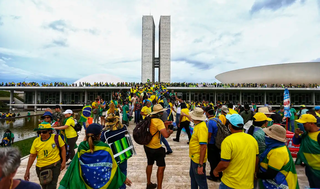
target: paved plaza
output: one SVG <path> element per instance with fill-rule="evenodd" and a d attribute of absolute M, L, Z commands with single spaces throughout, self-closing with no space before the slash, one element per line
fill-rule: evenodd
<path fill-rule="evenodd" d="M 181 133 L 180 142 L 175 142 L 172 140 L 175 136 L 176 132 L 174 132 L 168 139 L 168 140 L 173 151 L 174 152 L 166 157 L 166 166 L 163 184 L 163 189 L 183 189 L 190 188 L 190 180 L 189 173 L 190 159 L 188 156 L 189 149 L 187 143 L 187 135 L 183 132 Z M 135 143 L 135 147 L 137 154 L 128 160 L 128 178 L 133 182 L 132 186 L 127 188 L 136 189 L 141 189 L 146 188 L 146 175 L 145 170 L 147 162 L 143 146 L 136 144 Z M 308 182 L 304 172 L 304 168 L 300 166 L 296 166 L 299 180 L 300 188 L 304 189 L 308 186 Z M 22 159 L 22 161 L 15 178 L 23 179 L 28 160 L 28 158 Z M 39 183 L 35 170 L 35 162 L 34 165 L 31 169 L 30 173 L 31 179 L 30 181 L 34 182 Z M 220 184 L 208 180 L 209 189 L 218 189 Z M 156 184 L 156 175 L 157 167 L 158 166 L 154 165 L 152 176 L 152 182 Z M 82 130 L 78 139 L 77 144 L 79 144 L 83 139 L 85 135 L 84 129 Z M 129 128 L 129 132 L 131 133 L 135 125 L 134 125 L 132 121 Z M 65 173 L 65 169 L 61 174 L 59 179 L 60 181 Z M 210 166 L 207 165 L 207 176 L 209 173 Z"/>

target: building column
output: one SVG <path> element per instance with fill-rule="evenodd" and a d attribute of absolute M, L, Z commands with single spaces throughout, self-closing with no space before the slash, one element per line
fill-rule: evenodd
<path fill-rule="evenodd" d="M 35 100 L 33 101 L 35 101 L 34 105 L 35 103 L 34 108 L 35 113 L 37 110 L 37 105 L 38 97 L 37 90 L 35 90 Z"/>
<path fill-rule="evenodd" d="M 217 103 L 217 93 L 216 95 L 217 92 L 215 90 L 214 95 L 214 100 L 215 106 Z"/>
<path fill-rule="evenodd" d="M 12 90 L 10 90 L 10 101 L 9 112 L 13 111 L 12 110 L 12 106 L 13 100 L 14 91 Z"/>
<path fill-rule="evenodd" d="M 62 104 L 62 90 L 60 90 L 59 100 L 59 104 Z"/>
<path fill-rule="evenodd" d="M 88 94 L 86 89 L 85 92 L 85 102 L 83 103 L 87 104 L 88 102 Z"/>
<path fill-rule="evenodd" d="M 241 106 L 242 104 L 242 92 L 240 90 L 240 100 L 239 101 Z"/>
<path fill-rule="evenodd" d="M 316 104 L 316 97 L 315 99 L 316 95 L 315 97 L 315 92 L 313 92 L 312 95 L 312 100 L 314 107 Z"/>
<path fill-rule="evenodd" d="M 191 102 L 191 91 L 189 91 L 189 102 Z"/>
<path fill-rule="evenodd" d="M 264 93 L 264 104 L 267 104 L 267 99 L 266 94 L 267 96 L 266 90 Z"/>

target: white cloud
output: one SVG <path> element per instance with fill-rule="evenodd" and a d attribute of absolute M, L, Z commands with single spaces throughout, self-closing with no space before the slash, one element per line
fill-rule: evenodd
<path fill-rule="evenodd" d="M 84 76 L 94 73 L 104 73 L 113 74 L 127 81 L 140 81 L 141 39 L 141 27 L 142 15 L 153 14 L 157 28 L 160 15 L 171 15 L 172 81 L 213 81 L 215 75 L 225 71 L 254 66 L 287 62 L 309 61 L 319 58 L 320 46 L 319 11 L 317 1 L 296 2 L 275 10 L 269 9 L 260 9 L 253 14 L 250 12 L 255 2 L 254 0 L 229 1 L 225 0 L 205 0 L 200 3 L 192 0 L 158 0 L 154 1 L 142 0 L 109 1 L 101 0 L 94 1 L 84 0 L 54 1 L 56 0 L 40 1 L 35 0 L 31 1 L 0 1 L 0 15 L 1 19 L 0 32 L 0 57 L 11 58 L 16 61 L 12 63 L 11 68 L 24 70 L 34 75 L 48 71 L 47 77 L 52 77 L 53 81 L 60 78 L 67 78 L 76 80 Z"/>

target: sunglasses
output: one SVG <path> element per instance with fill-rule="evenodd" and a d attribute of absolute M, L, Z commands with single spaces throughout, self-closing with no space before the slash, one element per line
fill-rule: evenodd
<path fill-rule="evenodd" d="M 46 116 L 43 118 L 52 118 L 50 116 Z"/>
<path fill-rule="evenodd" d="M 47 134 L 49 132 L 47 131 L 37 131 L 37 135 L 38 133 L 40 136 L 41 132 L 43 134 Z"/>

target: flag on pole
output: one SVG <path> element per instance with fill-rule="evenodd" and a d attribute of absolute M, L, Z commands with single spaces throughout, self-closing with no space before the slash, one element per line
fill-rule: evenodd
<path fill-rule="evenodd" d="M 290 109 L 290 99 L 289 90 L 286 88 L 285 87 L 284 94 L 284 104 L 283 102 L 284 108 L 284 118 L 286 118 L 286 128 L 288 131 L 288 123 L 291 116 Z"/>
<path fill-rule="evenodd" d="M 284 94 L 284 104 L 283 102 L 284 106 L 284 117 L 286 118 L 290 118 L 291 114 L 290 116 L 290 99 L 289 90 L 286 88 L 285 87 Z"/>

